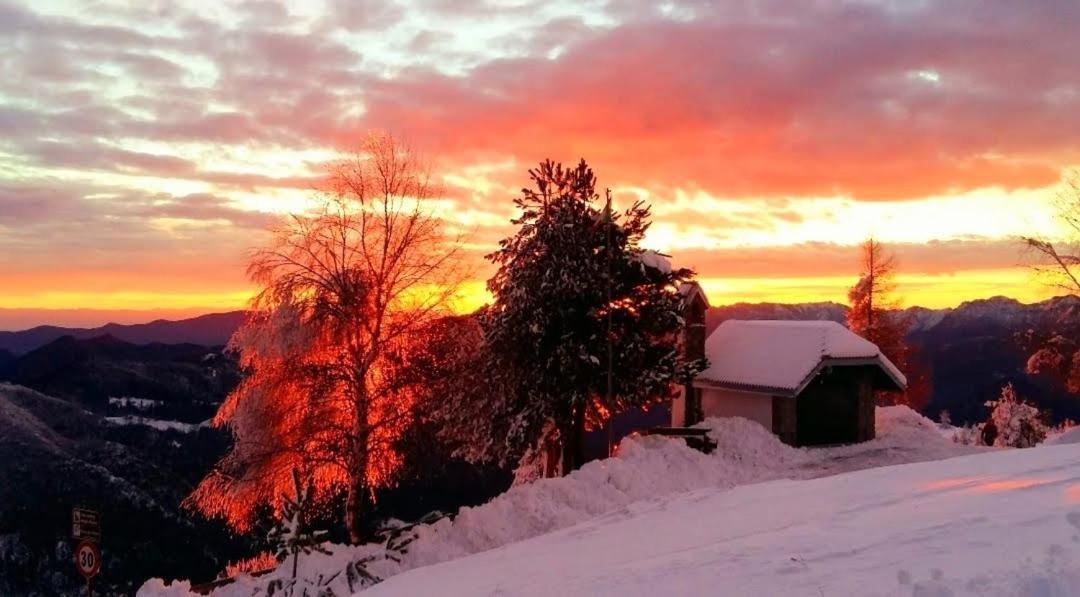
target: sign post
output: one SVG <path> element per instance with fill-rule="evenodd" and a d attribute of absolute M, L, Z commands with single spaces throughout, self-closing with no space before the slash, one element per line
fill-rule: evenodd
<path fill-rule="evenodd" d="M 73 508 L 72 515 L 72 536 L 78 543 L 74 553 L 76 568 L 86 581 L 87 591 L 87 597 L 91 597 L 91 579 L 100 572 L 101 564 L 101 553 L 98 544 L 101 538 L 100 516 L 97 511 L 81 508 Z"/>

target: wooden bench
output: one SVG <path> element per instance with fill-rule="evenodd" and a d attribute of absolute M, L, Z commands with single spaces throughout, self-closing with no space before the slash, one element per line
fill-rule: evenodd
<path fill-rule="evenodd" d="M 642 431 L 642 435 L 659 435 L 673 437 L 682 438 L 688 447 L 692 448 L 707 454 L 711 453 L 716 449 L 717 444 L 713 439 L 709 437 L 707 429 L 686 427 L 653 427 Z"/>

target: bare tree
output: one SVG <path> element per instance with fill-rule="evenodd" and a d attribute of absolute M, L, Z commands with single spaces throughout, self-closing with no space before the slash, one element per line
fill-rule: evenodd
<path fill-rule="evenodd" d="M 249 375 L 219 409 L 213 424 L 230 429 L 236 441 L 233 448 L 188 499 L 188 504 L 210 515 L 224 515 L 235 527 L 245 529 L 260 504 L 280 508 L 278 501 L 295 468 L 313 480 L 316 491 L 346 490 L 345 522 L 352 542 L 360 542 L 371 528 L 365 517 L 375 488 L 390 482 L 401 458 L 392 445 L 404 429 L 423 381 L 409 356 L 418 347 L 431 324 L 447 314 L 463 273 L 457 265 L 458 242 L 445 236 L 439 219 L 430 213 L 427 201 L 436 195 L 426 168 L 413 152 L 387 135 L 372 135 L 352 158 L 337 166 L 315 212 L 289 217 L 275 232 L 271 244 L 253 253 L 247 274 L 261 289 L 252 301 L 252 316 L 231 341 Z"/>
<path fill-rule="evenodd" d="M 1054 207 L 1064 235 L 1055 242 L 1039 236 L 1023 237 L 1023 241 L 1039 261 L 1032 267 L 1042 276 L 1046 278 L 1052 287 L 1070 294 L 1080 294 L 1080 169 L 1068 174 L 1065 178 L 1065 187 L 1053 200 Z"/>
<path fill-rule="evenodd" d="M 1064 188 L 1053 200 L 1057 218 L 1061 225 L 1062 235 L 1056 240 L 1052 241 L 1044 237 L 1024 237 L 1023 241 L 1031 253 L 1036 256 L 1037 262 L 1033 267 L 1051 288 L 1069 295 L 1080 296 L 1080 169 L 1066 174 Z M 1045 374 L 1062 379 L 1067 391 L 1080 396 L 1080 316 L 1075 315 L 1055 322 L 1054 329 L 1048 336 L 1035 338 L 1035 347 L 1027 363 L 1027 372 L 1033 374 Z"/>

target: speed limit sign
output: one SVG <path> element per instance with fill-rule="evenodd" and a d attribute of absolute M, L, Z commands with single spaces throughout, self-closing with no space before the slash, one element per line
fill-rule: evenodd
<path fill-rule="evenodd" d="M 98 574 L 101 564 L 101 557 L 99 548 L 96 544 L 88 541 L 84 541 L 79 543 L 75 551 L 75 561 L 78 571 L 88 580 Z"/>

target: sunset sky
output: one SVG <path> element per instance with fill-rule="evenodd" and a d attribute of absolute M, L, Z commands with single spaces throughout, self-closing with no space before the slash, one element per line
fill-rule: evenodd
<path fill-rule="evenodd" d="M 452 229 L 467 234 L 470 259 L 478 261 L 511 231 L 512 199 L 528 181 L 526 170 L 544 157 L 573 163 L 584 156 L 623 205 L 638 197 L 653 204 L 655 222 L 646 243 L 697 270 L 712 302 L 842 300 L 857 273 L 856 245 L 871 234 L 888 244 L 901 260 L 900 290 L 906 304 L 939 307 L 1001 294 L 1032 302 L 1049 294 L 1025 269 L 1019 234 L 1056 235 L 1048 203 L 1065 171 L 1080 164 L 1080 7 L 1076 0 L 687 1 L 497 2 L 493 0 L 250 2 L 0 2 L 0 330 L 46 323 L 95 324 L 241 308 L 251 289 L 244 276 L 245 251 L 261 243 L 275 215 L 302 208 L 325 168 L 371 130 L 386 130 L 428 155 L 446 191 L 437 207 Z"/>

